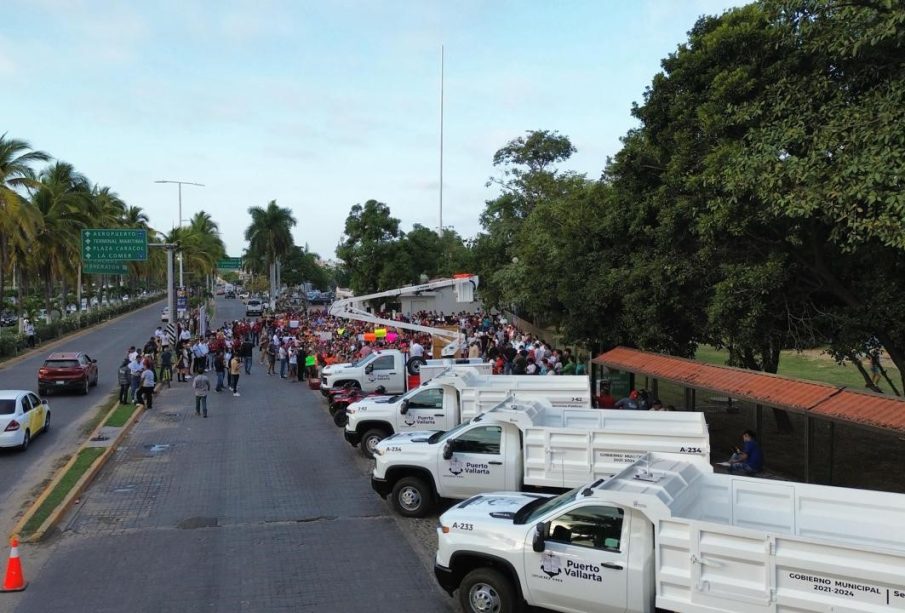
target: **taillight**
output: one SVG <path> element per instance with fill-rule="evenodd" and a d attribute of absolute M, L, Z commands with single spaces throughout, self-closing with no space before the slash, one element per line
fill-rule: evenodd
<path fill-rule="evenodd" d="M 44 368 L 40 368 L 38 372 L 39 376 L 42 376 L 47 374 L 48 373 L 48 369 Z"/>
<path fill-rule="evenodd" d="M 16 431 L 20 428 L 20 424 L 15 420 L 11 420 L 10 422 L 5 429 L 6 432 L 11 432 Z"/>

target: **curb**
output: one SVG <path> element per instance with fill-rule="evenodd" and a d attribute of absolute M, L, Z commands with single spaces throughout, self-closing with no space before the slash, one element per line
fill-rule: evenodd
<path fill-rule="evenodd" d="M 26 538 L 21 539 L 22 542 L 34 543 L 40 541 L 70 508 L 75 500 L 80 496 L 119 445 L 120 441 L 130 432 L 135 423 L 144 411 L 144 405 L 137 404 L 136 409 L 127 421 L 120 429 L 105 450 L 84 473 L 57 507 L 37 530 Z M 27 523 L 51 493 L 77 459 L 80 452 L 86 448 L 86 443 L 82 443 L 69 461 L 61 467 L 48 485 L 14 527 L 12 534 L 19 534 Z M 99 433 L 107 420 L 118 408 L 119 404 L 115 403 L 111 410 L 104 416 L 90 436 L 89 440 Z"/>

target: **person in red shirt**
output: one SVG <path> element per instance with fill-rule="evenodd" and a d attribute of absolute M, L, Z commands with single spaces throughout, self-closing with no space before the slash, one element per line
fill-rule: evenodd
<path fill-rule="evenodd" d="M 597 408 L 602 409 L 610 409 L 615 408 L 616 402 L 616 398 L 610 394 L 610 384 L 607 380 L 601 383 L 600 392 L 597 397 Z"/>

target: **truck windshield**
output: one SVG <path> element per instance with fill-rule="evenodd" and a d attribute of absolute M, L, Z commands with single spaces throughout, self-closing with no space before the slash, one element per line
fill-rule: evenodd
<path fill-rule="evenodd" d="M 378 354 L 372 353 L 356 361 L 351 362 L 351 367 L 360 367 L 365 365 L 376 358 Z"/>
<path fill-rule="evenodd" d="M 587 486 L 581 486 L 553 498 L 539 498 L 528 503 L 516 512 L 513 523 L 518 524 L 526 524 L 535 521 L 549 512 L 569 504 L 575 500 L 580 490 Z"/>
<path fill-rule="evenodd" d="M 428 443 L 431 444 L 437 443 L 445 440 L 454 435 L 463 429 L 471 423 L 469 422 L 464 422 L 447 431 L 443 432 L 437 432 L 432 435 L 428 438 Z"/>

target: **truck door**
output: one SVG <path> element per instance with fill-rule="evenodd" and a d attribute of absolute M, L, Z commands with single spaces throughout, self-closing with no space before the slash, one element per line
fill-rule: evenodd
<path fill-rule="evenodd" d="M 453 454 L 450 460 L 445 460 L 440 456 L 438 471 L 440 492 L 442 496 L 454 498 L 466 498 L 479 493 L 504 490 L 506 486 L 506 471 L 515 469 L 504 464 L 505 452 L 503 448 L 502 428 L 498 425 L 484 425 L 470 428 L 446 442 L 452 447 Z"/>
<path fill-rule="evenodd" d="M 382 355 L 369 364 L 366 368 L 366 375 L 362 387 L 364 391 L 372 392 L 379 386 L 383 386 L 387 392 L 400 392 L 404 391 L 402 384 L 402 378 L 400 369 L 396 368 L 396 356 L 392 355 Z"/>
<path fill-rule="evenodd" d="M 434 430 L 447 430 L 443 410 L 443 388 L 429 388 L 418 391 L 408 398 L 407 412 L 399 420 L 399 431 Z"/>
<path fill-rule="evenodd" d="M 532 549 L 533 531 L 529 533 L 525 548 L 525 574 L 533 605 L 563 611 L 594 613 L 623 613 L 627 606 L 628 549 L 629 519 L 620 507 L 587 504 L 563 512 L 550 520 L 545 539 L 545 550 L 539 554 Z"/>

